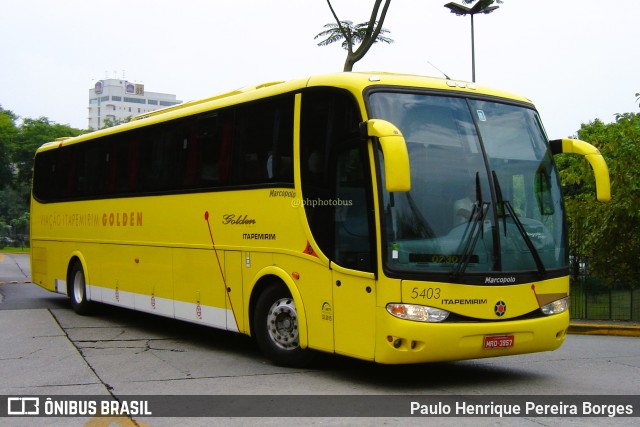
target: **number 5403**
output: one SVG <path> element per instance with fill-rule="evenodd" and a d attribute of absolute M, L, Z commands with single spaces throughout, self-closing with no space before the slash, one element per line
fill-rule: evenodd
<path fill-rule="evenodd" d="M 440 299 L 440 288 L 422 288 L 414 287 L 411 293 L 411 298 L 414 299 L 418 299 L 418 298 L 427 300 L 432 299 Z"/>

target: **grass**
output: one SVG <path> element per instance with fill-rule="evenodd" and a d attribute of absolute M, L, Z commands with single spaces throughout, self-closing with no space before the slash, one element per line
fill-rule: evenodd
<path fill-rule="evenodd" d="M 626 289 L 602 289 L 588 292 L 583 289 L 572 287 L 571 292 L 571 317 L 575 319 L 602 320 L 616 320 L 637 321 L 640 317 L 640 290 L 636 289 L 632 290 Z"/>
<path fill-rule="evenodd" d="M 3 247 L 5 248 L 0 248 L 0 253 L 9 253 L 26 254 L 30 253 L 30 248 L 26 247 Z"/>

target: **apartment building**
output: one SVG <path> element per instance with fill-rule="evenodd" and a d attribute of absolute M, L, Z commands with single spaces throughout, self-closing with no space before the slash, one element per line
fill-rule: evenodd
<path fill-rule="evenodd" d="M 134 116 L 178 104 L 183 101 L 176 99 L 176 95 L 163 93 L 146 91 L 144 85 L 140 83 L 133 83 L 123 79 L 106 79 L 96 82 L 94 88 L 89 90 L 88 122 L 89 129 L 97 130 L 105 126 L 105 121 L 122 121 Z"/>

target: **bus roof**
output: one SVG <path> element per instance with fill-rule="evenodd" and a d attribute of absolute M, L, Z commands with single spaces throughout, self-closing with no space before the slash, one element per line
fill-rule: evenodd
<path fill-rule="evenodd" d="M 50 149 L 90 139 L 99 136 L 114 134 L 130 129 L 140 128 L 147 125 L 199 113 L 206 111 L 303 89 L 309 87 L 336 87 L 346 89 L 354 93 L 361 93 L 364 89 L 374 86 L 393 86 L 420 89 L 430 89 L 461 93 L 485 95 L 531 104 L 530 100 L 520 96 L 464 81 L 445 78 L 383 72 L 345 72 L 323 75 L 319 75 L 297 80 L 268 82 L 253 86 L 243 88 L 201 99 L 190 101 L 136 116 L 126 123 L 70 138 L 59 139 L 42 145 L 39 150 Z"/>
<path fill-rule="evenodd" d="M 237 89 L 229 92 L 201 99 L 194 100 L 186 102 L 160 109 L 150 112 L 138 115 L 132 118 L 131 121 L 141 120 L 150 117 L 193 106 L 203 104 L 208 102 L 233 96 L 257 90 L 262 88 L 285 83 L 284 81 L 277 81 L 260 84 L 259 85 Z"/>
<path fill-rule="evenodd" d="M 139 120 L 206 103 L 231 97 L 242 94 L 249 94 L 265 88 L 282 85 L 287 87 L 286 83 L 294 83 L 294 86 L 304 87 L 321 86 L 335 86 L 356 89 L 378 84 L 401 86 L 413 86 L 418 87 L 449 90 L 456 89 L 465 89 L 482 93 L 526 102 L 530 102 L 529 100 L 516 95 L 487 88 L 480 89 L 476 84 L 464 81 L 417 75 L 399 74 L 384 72 L 349 72 L 314 76 L 304 80 L 290 81 L 276 81 L 264 83 L 254 86 L 246 87 L 210 97 L 191 101 L 146 113 L 133 117 L 131 121 Z"/>
<path fill-rule="evenodd" d="M 515 94 L 479 85 L 475 83 L 459 80 L 440 77 L 382 72 L 353 72 L 314 76 L 310 78 L 308 82 L 308 86 L 334 86 L 350 88 L 354 89 L 360 87 L 360 91 L 367 87 L 377 85 L 406 87 L 420 89 L 431 89 L 449 91 L 454 91 L 471 94 L 475 93 L 503 98 L 526 103 L 532 103 L 529 99 Z"/>

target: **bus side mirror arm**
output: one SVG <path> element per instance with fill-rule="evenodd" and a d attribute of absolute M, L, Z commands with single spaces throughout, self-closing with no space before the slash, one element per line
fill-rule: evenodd
<path fill-rule="evenodd" d="M 373 138 L 377 138 L 383 153 L 385 169 L 385 187 L 388 192 L 407 192 L 411 189 L 410 166 L 408 152 L 405 140 L 402 134 L 396 126 L 389 122 L 381 119 L 373 119 L 360 123 L 360 132 L 363 139 Z"/>
<path fill-rule="evenodd" d="M 592 145 L 582 140 L 572 139 L 566 139 L 550 140 L 550 145 L 551 151 L 554 155 L 563 153 L 570 154 L 576 154 L 584 156 L 591 166 L 594 172 L 596 185 L 596 197 L 598 201 L 606 202 L 610 200 L 611 196 L 609 172 L 605 161 L 599 150 Z"/>

